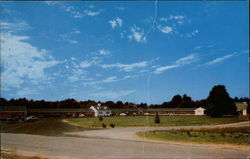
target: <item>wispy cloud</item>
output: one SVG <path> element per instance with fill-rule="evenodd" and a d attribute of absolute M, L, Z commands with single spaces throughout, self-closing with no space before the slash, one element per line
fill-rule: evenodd
<path fill-rule="evenodd" d="M 86 9 L 82 11 L 82 10 L 77 7 L 74 7 L 66 4 L 62 2 L 52 1 L 54 2 L 50 1 L 46 1 L 48 2 L 44 2 L 50 6 L 57 6 L 61 9 L 68 13 L 74 18 L 83 18 L 85 16 L 91 16 L 91 17 L 99 15 L 102 11 L 101 9 L 97 10 L 91 10 L 95 7 L 89 7 L 89 9 Z"/>
<path fill-rule="evenodd" d="M 184 36 L 187 38 L 190 38 L 194 36 L 200 32 L 198 31 L 200 30 L 196 29 L 194 30 L 190 33 L 188 33 Z"/>
<path fill-rule="evenodd" d="M 105 69 L 108 68 L 119 68 L 121 72 L 122 71 L 128 72 L 132 71 L 137 68 L 143 68 L 147 66 L 148 66 L 148 62 L 147 61 L 144 61 L 140 62 L 128 64 L 117 63 L 113 64 L 102 64 L 101 67 Z"/>
<path fill-rule="evenodd" d="M 175 61 L 173 64 L 164 66 L 157 67 L 154 71 L 155 74 L 159 74 L 167 70 L 168 70 L 180 67 L 196 62 L 198 59 L 196 54 L 191 54 L 185 57 L 183 57 Z"/>
<path fill-rule="evenodd" d="M 164 27 L 160 25 L 159 24 L 158 29 L 163 33 L 168 34 L 173 32 L 173 28 L 169 26 L 166 26 Z"/>
<path fill-rule="evenodd" d="M 82 61 L 79 66 L 82 68 L 87 68 L 93 65 L 94 63 L 95 65 L 94 61 L 90 61 L 84 60 L 86 61 Z"/>
<path fill-rule="evenodd" d="M 2 21 L 1 23 L 0 21 L 0 26 L 1 30 L 7 30 L 11 32 L 17 31 L 21 31 L 31 29 L 31 28 L 25 21 L 21 21 L 9 22 Z"/>
<path fill-rule="evenodd" d="M 145 35 L 144 30 L 140 28 L 135 25 L 133 27 L 132 26 L 130 30 L 131 32 L 130 36 L 129 34 L 128 37 L 130 40 L 135 40 L 137 42 L 146 42 L 147 40 L 146 36 Z"/>
<path fill-rule="evenodd" d="M 183 15 L 171 15 L 167 17 L 162 17 L 158 19 L 162 22 L 170 23 L 169 22 L 173 23 L 173 25 L 179 24 L 177 25 L 179 25 L 183 24 L 185 20 L 185 16 Z"/>
<path fill-rule="evenodd" d="M 85 16 L 95 16 L 99 15 L 102 11 L 102 10 L 95 11 L 89 10 L 85 10 L 83 11 Z"/>
<path fill-rule="evenodd" d="M 93 80 L 88 82 L 84 82 L 83 85 L 86 86 L 95 86 L 95 87 L 100 84 L 104 84 L 121 81 L 129 79 L 135 78 L 138 76 L 136 75 L 129 75 L 122 77 L 118 78 L 117 76 L 111 76 L 106 78 L 102 80 Z"/>
<path fill-rule="evenodd" d="M 105 49 L 102 49 L 98 51 L 100 55 L 109 55 L 110 53 L 110 51 Z"/>
<path fill-rule="evenodd" d="M 68 40 L 69 43 L 73 44 L 77 44 L 79 42 L 75 40 Z"/>
<path fill-rule="evenodd" d="M 237 54 L 235 53 L 231 53 L 233 54 L 229 54 L 222 57 L 216 58 L 204 64 L 205 65 L 207 66 L 212 65 L 225 61 L 227 59 L 231 58 Z"/>
<path fill-rule="evenodd" d="M 113 29 L 117 27 L 117 26 L 122 27 L 123 23 L 123 20 L 120 18 L 118 17 L 112 20 L 110 20 L 108 21 L 112 28 Z"/>
<path fill-rule="evenodd" d="M 119 91 L 101 91 L 100 93 L 100 91 L 93 93 L 92 93 L 89 95 L 95 98 L 104 98 L 106 100 L 117 100 L 122 97 L 127 96 L 131 94 L 133 94 L 137 91 L 133 90 L 123 90 Z"/>
<path fill-rule="evenodd" d="M 75 29 L 70 33 L 73 34 L 80 34 L 82 32 L 77 29 Z"/>
<path fill-rule="evenodd" d="M 26 87 L 28 88 L 23 88 L 17 91 L 16 95 L 20 97 L 28 96 L 31 95 L 38 94 L 38 90 L 37 89 Z"/>
<path fill-rule="evenodd" d="M 168 22 L 166 21 L 175 20 L 182 20 L 186 17 L 183 15 L 171 15 L 167 17 L 162 17 L 161 16 L 160 21 Z"/>
<path fill-rule="evenodd" d="M 71 35 L 69 34 L 63 34 L 58 36 L 60 37 L 59 40 L 60 41 L 64 41 L 72 44 L 76 44 L 79 42 L 76 40 L 71 39 Z"/>
<path fill-rule="evenodd" d="M 49 55 L 48 51 L 44 49 L 39 49 L 35 46 L 32 45 L 26 41 L 31 38 L 27 36 L 19 36 L 4 32 L 1 35 L 1 55 L 2 59 L 3 71 L 1 74 L 2 81 L 2 85 L 6 87 L 20 87 L 25 81 L 25 79 L 32 80 L 39 82 L 44 81 L 42 80 L 47 80 L 49 75 L 46 72 L 46 70 L 60 63 L 61 62 L 56 60 L 50 55 Z"/>

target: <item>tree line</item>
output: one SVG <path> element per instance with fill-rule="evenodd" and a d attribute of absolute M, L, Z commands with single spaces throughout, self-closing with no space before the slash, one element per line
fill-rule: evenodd
<path fill-rule="evenodd" d="M 131 102 L 125 102 L 119 101 L 115 102 L 111 101 L 101 102 L 99 101 L 97 102 L 93 100 L 82 101 L 78 101 L 74 99 L 68 99 L 60 101 L 31 100 L 25 98 L 13 99 L 8 100 L 4 98 L 0 98 L 0 106 L 25 106 L 29 109 L 33 109 L 56 108 L 60 109 L 61 108 L 83 108 L 87 109 L 91 106 L 100 103 L 111 108 L 127 109 L 130 108 L 145 108 L 143 109 L 150 108 L 193 108 L 202 107 L 206 109 L 207 113 L 213 116 L 218 117 L 224 114 L 236 114 L 236 109 L 235 102 L 247 102 L 249 106 L 249 98 L 246 97 L 242 98 L 234 97 L 236 98 L 231 98 L 226 89 L 225 85 L 215 85 L 209 93 L 208 97 L 205 99 L 193 101 L 191 97 L 185 94 L 181 95 L 178 94 L 172 97 L 170 101 L 163 102 L 162 104 L 153 104 L 149 105 L 145 103 L 136 104 Z"/>

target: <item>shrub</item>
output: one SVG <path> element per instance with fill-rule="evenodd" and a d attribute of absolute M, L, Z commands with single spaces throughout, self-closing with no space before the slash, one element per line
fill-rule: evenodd
<path fill-rule="evenodd" d="M 99 118 L 99 121 L 103 121 L 103 119 L 101 115 Z"/>
<path fill-rule="evenodd" d="M 102 126 L 104 128 L 106 128 L 106 124 L 103 123 Z"/>
<path fill-rule="evenodd" d="M 110 122 L 110 127 L 114 128 L 115 126 L 115 124 L 111 123 Z"/>
<path fill-rule="evenodd" d="M 157 112 L 155 118 L 155 122 L 156 124 L 160 123 L 160 118 Z"/>

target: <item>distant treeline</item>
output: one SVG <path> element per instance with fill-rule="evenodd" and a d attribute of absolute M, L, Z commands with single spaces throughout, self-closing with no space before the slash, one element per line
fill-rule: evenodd
<path fill-rule="evenodd" d="M 8 100 L 4 98 L 0 98 L 0 105 L 3 106 L 25 106 L 30 109 L 35 108 L 86 108 L 86 109 L 93 105 L 97 105 L 97 103 L 100 103 L 111 108 L 118 108 L 122 109 L 133 108 L 148 108 L 148 105 L 145 103 L 136 104 L 131 102 L 127 102 L 117 101 L 118 102 L 109 101 L 103 102 L 90 100 L 84 101 L 78 101 L 74 99 L 68 99 L 60 101 L 55 101 L 33 100 L 29 100 L 25 98 L 13 99 Z M 193 101 L 192 98 L 185 94 L 183 95 L 176 95 L 169 101 L 164 102 L 161 104 L 153 104 L 149 105 L 151 109 L 152 108 L 190 108 L 203 107 L 207 107 L 208 105 L 208 100 L 206 99 Z M 249 105 L 249 98 L 245 97 L 246 98 L 239 98 L 235 97 L 235 98 L 231 100 L 234 102 L 247 102 Z"/>

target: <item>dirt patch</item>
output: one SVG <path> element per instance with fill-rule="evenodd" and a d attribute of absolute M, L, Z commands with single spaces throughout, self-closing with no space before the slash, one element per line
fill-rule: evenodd
<path fill-rule="evenodd" d="M 4 133 L 9 133 L 28 134 L 36 135 L 51 136 L 65 136 L 64 133 L 69 132 L 81 131 L 90 130 L 90 129 L 72 125 L 67 123 L 68 122 L 63 122 L 63 119 L 61 118 L 41 118 L 36 121 L 30 122 L 24 122 L 20 123 L 12 124 L 1 123 L 1 132 Z"/>

